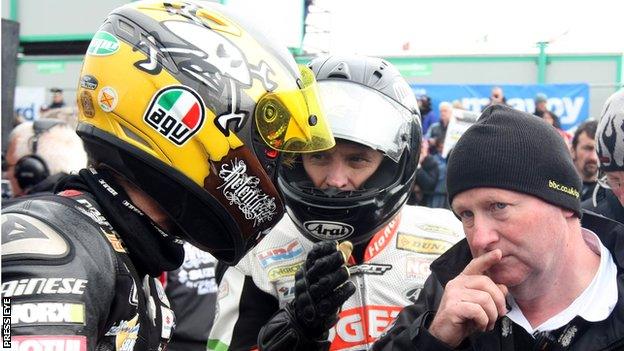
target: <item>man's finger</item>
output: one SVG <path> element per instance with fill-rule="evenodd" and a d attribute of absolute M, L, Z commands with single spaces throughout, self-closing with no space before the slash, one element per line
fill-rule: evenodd
<path fill-rule="evenodd" d="M 496 264 L 501 261 L 502 255 L 502 251 L 499 249 L 495 249 L 473 259 L 463 270 L 462 274 L 469 275 L 480 275 Z"/>

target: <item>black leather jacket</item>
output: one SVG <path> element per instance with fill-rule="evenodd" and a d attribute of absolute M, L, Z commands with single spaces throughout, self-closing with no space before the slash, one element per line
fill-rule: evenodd
<path fill-rule="evenodd" d="M 415 304 L 405 307 L 397 318 L 393 327 L 375 343 L 373 350 L 452 350 L 428 333 L 427 328 L 437 309 L 447 282 L 459 274 L 472 258 L 466 240 L 462 240 L 431 264 L 431 273 Z M 566 350 L 591 351 L 589 350 L 624 350 L 624 226 L 616 222 L 590 212 L 584 212 L 581 225 L 598 235 L 603 244 L 612 254 L 618 270 L 617 278 L 619 299 L 615 309 L 605 321 L 584 324 L 580 332 Z M 476 333 L 465 339 L 458 349 L 463 350 L 534 350 L 538 341 L 526 333 L 523 328 L 516 325 L 505 317 L 498 320 L 493 330 L 485 333 Z M 503 333 L 503 323 L 512 328 Z M 557 345 L 547 350 L 565 350 Z"/>
<path fill-rule="evenodd" d="M 4 207 L 2 213 L 2 298 L 11 298 L 11 345 L 14 349 L 69 350 L 164 350 L 175 320 L 160 283 L 149 276 L 139 276 L 128 256 L 117 232 L 112 228 L 91 196 L 77 191 L 69 191 L 67 196 L 45 195 L 23 198 Z"/>

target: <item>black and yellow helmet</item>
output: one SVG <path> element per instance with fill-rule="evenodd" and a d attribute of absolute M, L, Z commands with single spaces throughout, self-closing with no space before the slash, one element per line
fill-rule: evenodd
<path fill-rule="evenodd" d="M 177 226 L 179 236 L 230 264 L 237 262 L 284 215 L 282 200 L 274 185 L 276 164 L 280 151 L 311 152 L 332 148 L 334 142 L 318 100 L 314 76 L 309 69 L 297 66 L 287 49 L 276 45 L 221 5 L 211 3 L 138 1 L 112 11 L 94 36 L 88 48 L 81 74 L 77 96 L 80 111 L 78 131 L 93 163 L 114 169 L 159 203 Z"/>

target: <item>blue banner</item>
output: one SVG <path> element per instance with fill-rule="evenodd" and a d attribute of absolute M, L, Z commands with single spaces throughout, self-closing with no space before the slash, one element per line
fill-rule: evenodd
<path fill-rule="evenodd" d="M 516 109 L 530 113 L 534 113 L 535 107 L 534 98 L 539 93 L 547 95 L 547 108 L 559 117 L 562 129 L 567 130 L 572 130 L 589 117 L 589 84 L 582 83 L 580 84 L 545 84 L 523 85 L 495 85 L 502 88 L 508 104 Z M 457 84 L 451 85 L 443 84 L 410 84 L 416 96 L 426 95 L 431 98 L 433 111 L 437 116 L 439 103 L 445 101 L 452 102 L 456 100 L 461 102 L 464 109 L 478 113 L 488 104 L 491 90 L 494 85 L 476 84 L 467 85 Z"/>

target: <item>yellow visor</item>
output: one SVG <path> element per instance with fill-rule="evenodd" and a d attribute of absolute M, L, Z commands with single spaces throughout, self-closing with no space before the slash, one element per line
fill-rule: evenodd
<path fill-rule="evenodd" d="M 312 71 L 300 64 L 301 82 L 299 90 L 272 92 L 265 94 L 258 103 L 255 110 L 255 120 L 258 131 L 263 140 L 267 145 L 275 150 L 300 153 L 321 151 L 329 149 L 335 145 L 335 141 L 327 122 L 326 116 L 322 108 L 317 85 Z"/>

